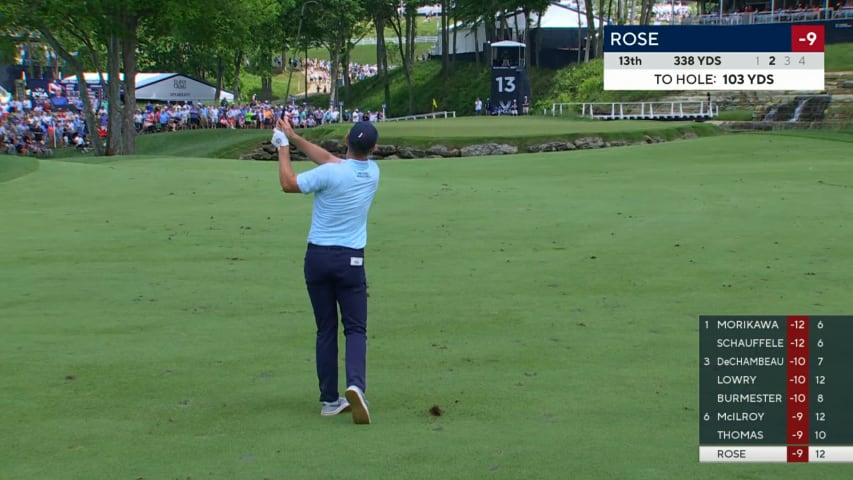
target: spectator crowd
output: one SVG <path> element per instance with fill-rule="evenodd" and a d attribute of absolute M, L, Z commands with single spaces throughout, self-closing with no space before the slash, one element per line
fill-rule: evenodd
<path fill-rule="evenodd" d="M 384 119 L 382 111 L 356 110 L 345 109 L 342 113 L 337 107 L 321 108 L 293 102 L 286 105 L 275 105 L 268 102 L 212 106 L 199 103 L 186 103 L 169 105 L 148 103 L 134 112 L 134 124 L 138 135 L 200 128 L 257 129 L 272 129 L 278 119 L 285 115 L 296 128 L 309 128 L 326 124 L 367 120 L 376 122 Z M 4 143 L 5 153 L 25 155 L 51 155 L 54 148 L 75 147 L 84 152 L 91 148 L 91 136 L 82 113 L 75 109 L 50 110 L 39 104 L 29 109 L 24 102 L 13 100 L 7 103 L 0 103 L 0 136 Z M 95 116 L 98 123 L 97 138 L 104 138 L 107 133 L 108 113 L 105 107 L 99 107 Z"/>
<path fill-rule="evenodd" d="M 330 123 L 383 120 L 384 112 L 342 109 L 331 105 L 327 108 L 312 107 L 306 103 L 298 104 L 294 96 L 287 105 L 256 101 L 254 97 L 251 102 L 244 103 L 209 105 L 195 102 L 163 103 L 139 103 L 133 117 L 137 134 L 147 134 L 191 129 L 214 128 L 243 129 L 272 129 L 278 119 L 285 115 L 296 128 L 309 128 Z M 97 132 L 89 132 L 84 118 L 82 102 L 68 102 L 59 107 L 46 95 L 31 95 L 24 100 L 0 99 L 0 137 L 6 154 L 50 156 L 56 148 L 73 147 L 83 152 L 90 150 L 93 138 L 103 139 L 107 136 L 108 118 L 107 107 L 101 104 L 96 107 Z M 310 59 L 303 63 L 312 89 L 327 92 L 329 87 L 330 67 L 329 61 Z M 350 64 L 347 74 L 351 81 L 358 81 L 378 73 L 375 65 Z"/>

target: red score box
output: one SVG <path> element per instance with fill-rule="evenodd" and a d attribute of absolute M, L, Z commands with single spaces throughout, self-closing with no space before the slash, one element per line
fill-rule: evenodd
<path fill-rule="evenodd" d="M 791 25 L 791 52 L 824 52 L 824 25 Z"/>
<path fill-rule="evenodd" d="M 787 428 L 786 443 L 790 445 L 805 445 L 809 444 L 809 408 L 795 409 L 787 408 Z"/>
<path fill-rule="evenodd" d="M 809 460 L 809 451 L 808 447 L 798 446 L 787 446 L 787 463 L 807 463 Z"/>
<path fill-rule="evenodd" d="M 787 444 L 801 445 L 809 443 L 809 352 L 809 316 L 789 316 L 786 320 L 786 351 L 788 362 L 786 372 L 787 416 Z"/>

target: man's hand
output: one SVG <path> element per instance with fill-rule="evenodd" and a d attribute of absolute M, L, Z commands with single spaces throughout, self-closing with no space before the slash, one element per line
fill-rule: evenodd
<path fill-rule="evenodd" d="M 304 153 L 310 160 L 319 165 L 327 163 L 339 163 L 341 159 L 319 146 L 314 144 L 300 136 L 295 132 L 285 114 L 276 122 L 276 130 L 283 132 L 286 137 L 293 145 Z"/>
<path fill-rule="evenodd" d="M 293 140 L 297 136 L 291 125 L 289 120 L 286 117 L 288 112 L 283 112 L 282 116 L 278 120 L 276 124 L 276 130 L 283 132 L 287 139 Z"/>
<path fill-rule="evenodd" d="M 271 141 L 271 144 L 278 149 L 284 147 L 288 147 L 289 143 L 288 139 L 284 132 L 277 128 L 275 128 L 273 134 Z"/>

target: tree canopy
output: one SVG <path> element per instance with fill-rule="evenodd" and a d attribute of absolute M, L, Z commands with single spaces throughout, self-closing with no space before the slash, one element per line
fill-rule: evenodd
<path fill-rule="evenodd" d="M 461 2 L 433 0 L 222 0 L 214 4 L 200 0 L 168 1 L 164 0 L 6 0 L 0 7 L 0 58 L 7 58 L 14 54 L 14 44 L 33 38 L 50 46 L 62 61 L 67 72 L 77 75 L 81 90 L 86 89 L 82 74 L 87 71 L 103 72 L 106 82 L 109 107 L 109 136 L 105 149 L 97 145 L 99 155 L 134 154 L 135 148 L 132 116 L 135 106 L 133 82 L 137 71 L 181 72 L 217 85 L 217 92 L 228 87 L 241 100 L 241 72 L 248 72 L 261 77 L 261 98 L 272 100 L 271 78 L 286 66 L 289 52 L 294 56 L 310 47 L 323 47 L 330 53 L 332 101 L 346 100 L 350 78 L 346 73 L 350 52 L 358 40 L 367 36 L 376 37 L 378 73 L 385 79 L 387 97 L 388 47 L 385 42 L 385 28 L 390 26 L 396 37 L 396 46 L 411 89 L 411 70 L 415 63 L 413 43 L 417 34 L 416 8 L 439 2 L 442 8 L 440 33 L 443 43 L 442 67 L 447 72 L 453 65 L 447 25 L 485 26 L 485 42 L 507 38 L 507 20 L 514 12 L 541 13 L 549 6 L 549 0 L 468 0 Z M 82 91 L 90 131 L 96 131 L 96 122 L 87 95 Z M 591 11 L 593 0 L 584 0 Z M 413 113 L 414 106 L 410 100 L 408 109 Z M 513 38 L 528 43 L 530 38 Z"/>

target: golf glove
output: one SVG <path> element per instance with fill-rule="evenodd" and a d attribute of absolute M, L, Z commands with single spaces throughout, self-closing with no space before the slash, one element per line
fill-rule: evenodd
<path fill-rule="evenodd" d="M 274 128 L 274 132 L 271 141 L 271 143 L 274 147 L 279 148 L 284 147 L 289 145 L 289 142 L 284 132 Z"/>

